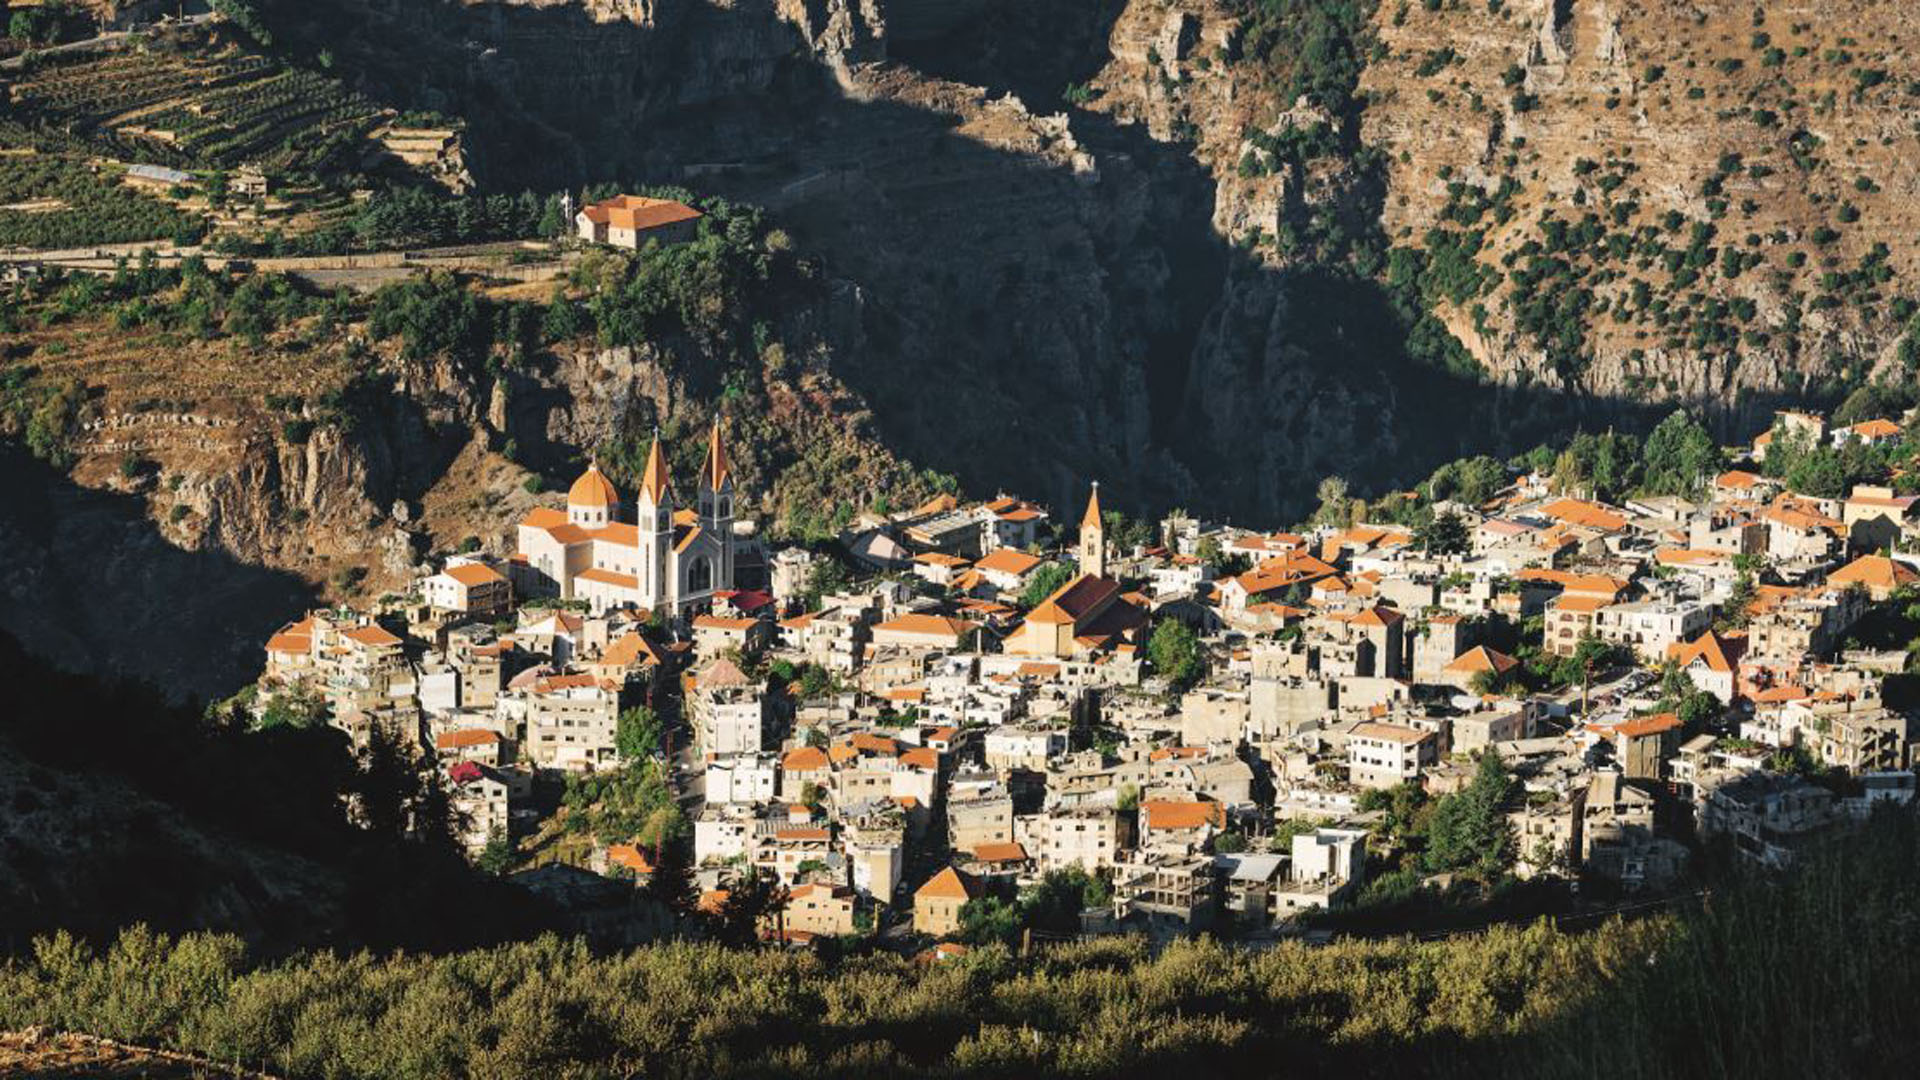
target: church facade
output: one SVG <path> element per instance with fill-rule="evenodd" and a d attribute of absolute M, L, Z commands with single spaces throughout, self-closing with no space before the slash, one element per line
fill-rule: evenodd
<path fill-rule="evenodd" d="M 691 503 L 679 506 L 658 438 L 651 449 L 632 505 L 625 504 L 614 484 L 593 464 L 569 489 L 565 511 L 538 507 L 518 523 L 517 551 L 513 561 L 516 588 L 525 596 L 550 596 L 584 602 L 594 614 L 620 608 L 647 610 L 672 620 L 707 608 L 716 593 L 734 588 L 734 536 L 735 491 L 729 463 L 716 420 Z"/>

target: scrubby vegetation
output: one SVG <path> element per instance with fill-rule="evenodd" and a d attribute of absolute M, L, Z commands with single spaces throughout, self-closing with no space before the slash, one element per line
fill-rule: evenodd
<path fill-rule="evenodd" d="M 445 956 L 322 953 L 259 964 L 233 939 L 198 935 L 175 940 L 132 929 L 104 952 L 58 935 L 0 970 L 0 1027 L 39 1024 L 195 1051 L 220 1060 L 256 1063 L 295 1077 L 822 1076 L 1109 1075 L 1171 1069 L 1218 1076 L 1873 1077 L 1901 1075 L 1920 1045 L 1907 1013 L 1920 984 L 1920 833 L 1910 815 L 1894 811 L 1780 881 L 1747 881 L 1719 890 L 1700 908 L 1572 936 L 1543 925 L 1428 943 L 1399 940 L 1244 952 L 1201 941 L 1153 953 L 1137 938 L 1058 946 L 1024 959 L 995 944 L 931 966 L 880 953 L 828 962 L 809 954 L 680 944 L 603 957 L 555 938 Z"/>

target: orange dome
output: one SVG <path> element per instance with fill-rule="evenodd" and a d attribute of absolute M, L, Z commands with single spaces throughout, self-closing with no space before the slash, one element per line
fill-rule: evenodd
<path fill-rule="evenodd" d="M 610 507 L 619 504 L 619 497 L 613 484 L 599 471 L 597 464 L 590 464 L 589 469 L 576 480 L 569 490 L 567 500 L 569 506 Z"/>

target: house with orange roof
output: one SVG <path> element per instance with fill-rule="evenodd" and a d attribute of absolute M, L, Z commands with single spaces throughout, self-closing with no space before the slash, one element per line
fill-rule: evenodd
<path fill-rule="evenodd" d="M 494 767 L 499 764 L 503 739 L 498 732 L 485 728 L 460 728 L 441 732 L 433 737 L 436 756 L 443 762 L 469 761 Z"/>
<path fill-rule="evenodd" d="M 1682 724 L 1676 713 L 1659 713 L 1630 719 L 1613 727 L 1611 731 L 1616 760 L 1620 765 L 1624 776 L 1630 779 L 1658 780 L 1663 778 L 1666 760 L 1676 752 Z"/>
<path fill-rule="evenodd" d="M 1783 495 L 1764 510 L 1761 516 L 1768 529 L 1767 552 L 1775 560 L 1821 560 L 1833 555 L 1841 548 L 1847 532 L 1844 522 L 1826 513 L 1819 502 Z"/>
<path fill-rule="evenodd" d="M 1907 564 L 1882 555 L 1862 555 L 1829 575 L 1827 579 L 1828 585 L 1844 588 L 1858 586 L 1865 589 L 1874 601 L 1886 601 L 1898 589 L 1909 587 L 1920 581 L 1920 573 Z"/>
<path fill-rule="evenodd" d="M 691 241 L 698 235 L 698 224 L 704 216 L 700 211 L 675 200 L 628 194 L 622 194 L 584 206 L 574 215 L 577 236 L 586 242 L 604 244 L 629 250 L 638 250 L 650 243 L 666 246 Z"/>
<path fill-rule="evenodd" d="M 913 558 L 913 570 L 916 576 L 932 584 L 944 587 L 953 585 L 958 577 L 973 564 L 968 559 L 939 551 L 927 551 L 916 554 Z"/>
<path fill-rule="evenodd" d="M 691 627 L 696 650 L 703 655 L 711 655 L 730 649 L 743 654 L 754 654 L 766 648 L 771 642 L 775 625 L 767 620 L 749 617 L 728 617 L 703 613 L 693 616 Z"/>
<path fill-rule="evenodd" d="M 1283 555 L 1268 559 L 1246 572 L 1217 583 L 1223 607 L 1227 612 L 1240 612 L 1255 604 L 1280 600 L 1297 588 L 1303 596 L 1316 584 L 1339 573 L 1336 567 L 1304 551 L 1293 551 Z"/>
<path fill-rule="evenodd" d="M 1443 668 L 1440 681 L 1463 690 L 1470 690 L 1475 679 L 1483 674 L 1494 679 L 1504 679 L 1519 667 L 1519 661 L 1504 653 L 1480 644 L 1461 654 Z"/>
<path fill-rule="evenodd" d="M 1227 828 L 1226 806 L 1219 802 L 1148 799 L 1140 803 L 1140 847 L 1187 852 L 1206 851 L 1213 837 Z"/>
<path fill-rule="evenodd" d="M 1562 498 L 1548 503 L 1540 508 L 1540 512 L 1553 520 L 1603 533 L 1614 533 L 1624 530 L 1628 524 L 1628 518 L 1618 510 L 1601 503 L 1571 498 Z"/>
<path fill-rule="evenodd" d="M 1896 422 L 1883 418 L 1875 418 L 1835 429 L 1829 436 L 1832 445 L 1839 448 L 1852 440 L 1866 446 L 1875 446 L 1898 441 L 1904 434 L 1902 427 Z"/>
<path fill-rule="evenodd" d="M 636 501 L 629 509 L 614 484 L 594 463 L 569 487 L 565 511 L 544 507 L 531 511 L 518 525 L 513 587 L 522 595 L 585 601 L 595 613 L 621 608 L 658 611 L 678 618 L 710 606 L 715 592 L 733 590 L 736 555 L 733 527 L 736 496 L 730 462 L 716 418 L 690 505 L 678 507 L 662 447 L 656 438 L 642 471 Z"/>
<path fill-rule="evenodd" d="M 1014 593 L 1024 589 L 1029 578 L 1044 564 L 1044 560 L 1014 548 L 1002 547 L 984 556 L 975 564 L 975 568 L 988 584 L 1003 592 Z"/>
<path fill-rule="evenodd" d="M 790 799 L 809 785 L 815 785 L 824 790 L 832 784 L 832 762 L 826 750 L 812 746 L 801 746 L 787 751 L 780 757 L 780 790 L 787 793 Z"/>
<path fill-rule="evenodd" d="M 949 865 L 915 890 L 913 902 L 913 926 L 916 931 L 935 937 L 947 937 L 961 930 L 960 911 L 970 901 L 985 894 L 976 877 Z"/>
<path fill-rule="evenodd" d="M 968 851 L 970 869 L 978 878 L 1011 882 L 1032 871 L 1033 861 L 1022 845 L 1016 842 L 978 844 Z"/>
<path fill-rule="evenodd" d="M 586 662 L 584 666 L 598 678 L 623 684 L 630 678 L 664 670 L 664 659 L 657 647 L 637 628 L 617 638 L 596 657 Z"/>
<path fill-rule="evenodd" d="M 1047 511 L 1036 505 L 1003 494 L 983 504 L 982 510 L 991 517 L 989 548 L 995 550 L 1004 548 L 1026 550 L 1035 547 L 1039 539 L 1039 531 L 1050 516 Z"/>
<path fill-rule="evenodd" d="M 482 560 L 454 556 L 441 571 L 424 579 L 421 584 L 423 598 L 430 607 L 440 611 L 492 617 L 511 609 L 512 593 L 507 577 Z"/>
<path fill-rule="evenodd" d="M 1729 470 L 1717 476 L 1712 483 L 1713 493 L 1717 498 L 1747 501 L 1762 501 L 1776 488 L 1778 484 L 1759 474 L 1743 470 Z"/>
<path fill-rule="evenodd" d="M 618 843 L 609 846 L 605 854 L 605 861 L 608 868 L 620 868 L 633 876 L 635 881 L 645 883 L 653 874 L 656 867 L 649 853 L 634 843 Z"/>
<path fill-rule="evenodd" d="M 320 644 L 331 627 L 330 621 L 324 628 L 320 624 L 326 619 L 322 613 L 312 613 L 298 620 L 285 624 L 269 638 L 265 646 L 267 660 L 264 678 L 269 681 L 292 682 L 314 673 Z"/>
<path fill-rule="evenodd" d="M 1696 687 L 1711 693 L 1724 704 L 1731 704 L 1737 692 L 1740 663 L 1746 648 L 1746 634 L 1722 634 L 1710 630 L 1692 641 L 1675 644 L 1669 648 L 1667 658 L 1690 677 Z"/>
<path fill-rule="evenodd" d="M 974 625 L 956 617 L 927 614 L 909 613 L 875 624 L 870 631 L 872 644 L 877 648 L 893 648 L 911 651 L 958 651 L 974 629 Z"/>

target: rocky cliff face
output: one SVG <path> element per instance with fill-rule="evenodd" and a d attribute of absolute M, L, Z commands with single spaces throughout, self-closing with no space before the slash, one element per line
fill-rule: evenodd
<path fill-rule="evenodd" d="M 660 6 L 633 23 L 673 64 L 630 63 L 618 33 L 569 38 L 580 50 L 555 94 L 544 63 L 531 59 L 497 87 L 568 133 L 579 175 L 633 174 L 698 183 L 774 205 L 863 292 L 863 339 L 837 355 L 891 438 L 984 486 L 1011 483 L 1058 498 L 1094 473 L 1141 506 L 1185 502 L 1224 512 L 1286 514 L 1326 472 L 1376 481 L 1414 477 L 1439 457 L 1483 449 L 1512 449 L 1569 423 L 1633 422 L 1672 401 L 1704 407 L 1738 436 L 1778 400 L 1837 393 L 1871 373 L 1905 375 L 1896 354 L 1912 309 L 1896 298 L 1914 269 L 1907 105 L 1915 75 L 1899 44 L 1913 17 L 1895 4 L 1756 15 L 1751 5 L 1542 0 L 1486 4 L 1381 4 L 1346 24 L 1337 5 L 1295 5 L 1281 16 L 1240 0 L 1115 0 L 1073 10 L 991 1 L 932 40 L 900 33 L 907 4 L 818 2 Z M 554 110 L 575 78 L 633 77 L 632 96 Z M 498 56 L 540 55 L 510 6 L 492 6 Z M 1328 100 L 1344 54 L 1354 57 L 1352 109 Z M 583 111 L 640 138 L 596 136 L 573 117 Z M 503 139 L 493 160 L 511 172 L 515 149 Z"/>
<path fill-rule="evenodd" d="M 685 342 L 606 350 L 583 341 L 539 353 L 516 365 L 407 360 L 398 340 L 369 342 L 363 324 L 343 324 L 331 339 L 312 322 L 286 327 L 255 349 L 230 338 L 200 341 L 81 320 L 17 335 L 5 344 L 40 386 L 69 386 L 78 405 L 62 469 L 32 459 L 20 448 L 0 444 L 0 543 L 10 554 L 0 572 L 0 628 L 74 667 L 141 677 L 178 695 L 225 696 L 258 672 L 266 635 L 319 599 L 367 599 L 404 588 L 431 556 L 464 547 L 509 554 L 513 524 L 535 505 L 553 505 L 590 453 L 630 455 L 661 429 L 684 477 L 690 472 L 718 403 Z M 824 295 L 818 304 L 797 305 L 771 329 L 797 356 L 763 371 L 759 385 L 731 387 L 727 431 L 748 515 L 770 529 L 860 506 L 880 493 L 901 501 L 924 496 L 926 483 L 880 445 L 864 403 L 826 369 L 814 323 L 832 323 L 838 302 Z"/>
<path fill-rule="evenodd" d="M 384 93 L 469 115 L 476 174 L 495 184 L 549 184 L 609 177 L 681 182 L 767 205 L 857 298 L 832 350 L 834 370 L 869 401 L 887 440 L 978 488 L 1013 487 L 1067 503 L 1100 476 L 1121 503 L 1143 509 L 1179 504 L 1270 519 L 1297 512 L 1321 475 L 1381 481 L 1476 445 L 1458 426 L 1403 424 L 1406 394 L 1420 400 L 1460 389 L 1400 365 L 1396 318 L 1382 295 L 1338 296 L 1347 284 L 1245 242 L 1319 216 L 1350 219 L 1355 232 L 1379 228 L 1376 172 L 1332 156 L 1254 176 L 1239 168 L 1246 132 L 1312 122 L 1314 110 L 1285 99 L 1265 61 L 1234 59 L 1249 8 L 1226 0 L 1119 0 L 1062 8 L 988 1 L 935 38 L 915 7 L 885 0 L 735 3 L 471 5 L 410 8 L 404 34 L 366 33 L 342 48 L 343 62 Z M 383 51 L 385 40 L 407 40 L 407 58 Z"/>
<path fill-rule="evenodd" d="M 1435 225 L 1482 232 L 1480 263 L 1493 269 L 1551 243 L 1545 222 L 1596 219 L 1602 228 L 1559 252 L 1572 266 L 1561 287 L 1590 293 L 1577 349 L 1565 350 L 1530 330 L 1525 290 L 1490 288 L 1465 303 L 1443 305 L 1448 323 L 1496 379 L 1537 379 L 1563 390 L 1609 398 L 1667 398 L 1721 407 L 1855 381 L 1870 373 L 1906 375 L 1892 357 L 1907 320 L 1891 300 L 1911 287 L 1919 251 L 1912 243 L 1917 181 L 1910 167 L 1914 68 L 1901 41 L 1919 29 L 1913 11 L 1900 5 L 1845 3 L 1810 9 L 1763 9 L 1735 3 L 1641 4 L 1585 0 L 1538 0 L 1489 10 L 1476 4 L 1443 11 L 1383 8 L 1376 25 L 1383 54 L 1367 71 L 1366 139 L 1386 153 L 1393 183 L 1382 224 L 1417 245 Z M 1506 185 L 1505 213 L 1467 223 L 1461 207 Z"/>
<path fill-rule="evenodd" d="M 810 343 L 791 372 L 765 372 L 756 481 L 782 478 L 780 499 L 862 501 L 903 471 L 881 443 L 983 490 L 1006 486 L 1069 506 L 1097 476 L 1120 505 L 1155 510 L 1175 505 L 1272 524 L 1306 508 L 1318 479 L 1338 472 L 1364 485 L 1406 481 L 1459 453 L 1514 450 L 1574 424 L 1635 423 L 1677 401 L 1704 406 L 1740 436 L 1775 399 L 1834 394 L 1871 373 L 1906 375 L 1914 195 L 1906 105 L 1920 77 L 1898 45 L 1913 16 L 1897 6 L 1854 3 L 1791 15 L 1717 3 L 1292 4 L 1280 12 L 1241 0 L 1109 0 L 1058 6 L 1000 0 L 932 7 L 893 0 L 553 0 L 475 3 L 329 0 L 281 7 L 291 41 L 324 41 L 347 77 L 396 106 L 441 108 L 466 120 L 472 173 L 491 189 L 603 181 L 679 183 L 768 206 L 799 248 L 821 254 L 821 295 L 781 315 Z M 501 380 L 381 359 L 371 373 L 291 356 L 310 400 L 371 374 L 360 422 L 292 443 L 265 395 L 288 389 L 241 380 L 251 405 L 222 413 L 212 392 L 175 393 L 201 376 L 150 356 L 93 364 L 82 485 L 130 498 L 173 544 L 332 583 L 365 569 L 369 589 L 397 580 L 427 547 L 492 536 L 532 500 L 498 452 L 508 438 L 539 469 L 663 419 L 703 417 L 715 388 L 691 385 L 674 343 L 630 353 L 569 352 Z M 154 455 L 158 470 L 120 474 L 127 453 Z M 44 587 L 13 569 L 13 596 Z"/>

